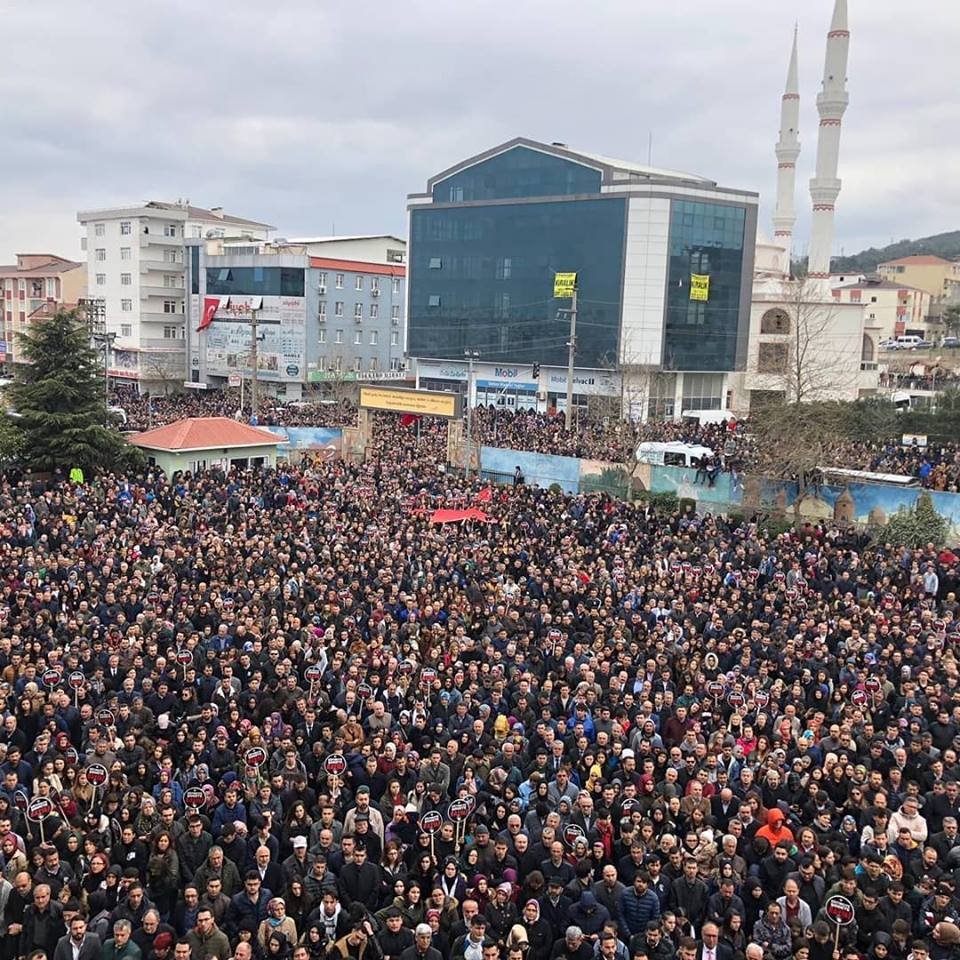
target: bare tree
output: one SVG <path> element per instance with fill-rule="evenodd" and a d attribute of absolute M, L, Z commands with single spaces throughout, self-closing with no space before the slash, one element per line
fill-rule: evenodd
<path fill-rule="evenodd" d="M 166 395 L 182 390 L 185 376 L 183 355 L 171 353 L 150 353 L 143 356 L 141 368 L 143 380 L 150 384 L 159 384 L 159 391 Z"/>

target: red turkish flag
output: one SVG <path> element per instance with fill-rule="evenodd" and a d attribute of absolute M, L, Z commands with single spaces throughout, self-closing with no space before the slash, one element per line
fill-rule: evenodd
<path fill-rule="evenodd" d="M 197 329 L 197 332 L 201 332 L 212 324 L 216 313 L 221 303 L 221 297 L 204 297 L 202 316 L 200 324 Z"/>

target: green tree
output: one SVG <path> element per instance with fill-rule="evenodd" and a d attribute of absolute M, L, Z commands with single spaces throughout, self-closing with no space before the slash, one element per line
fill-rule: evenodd
<path fill-rule="evenodd" d="M 894 544 L 919 547 L 931 542 L 938 547 L 944 543 L 949 531 L 949 522 L 936 512 L 930 493 L 923 491 L 912 508 L 902 508 L 892 516 L 879 535 L 878 540 Z"/>
<path fill-rule="evenodd" d="M 17 338 L 19 351 L 28 362 L 16 364 L 14 383 L 8 388 L 12 407 L 19 413 L 18 424 L 24 438 L 23 459 L 28 467 L 38 470 L 70 469 L 78 465 L 87 474 L 122 468 L 132 463 L 131 450 L 117 430 L 108 424 L 101 369 L 95 352 L 90 344 L 88 330 L 74 311 L 58 311 L 55 315 L 39 320 Z"/>
<path fill-rule="evenodd" d="M 25 441 L 23 434 L 15 420 L 5 414 L 0 414 L 0 467 L 5 466 L 19 459 L 23 455 Z"/>

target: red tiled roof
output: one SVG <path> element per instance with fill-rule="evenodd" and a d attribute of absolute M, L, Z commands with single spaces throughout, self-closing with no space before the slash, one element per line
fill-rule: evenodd
<path fill-rule="evenodd" d="M 933 255 L 913 255 L 885 262 L 879 266 L 896 265 L 915 265 L 919 266 L 936 265 L 950 265 L 952 261 Z"/>
<path fill-rule="evenodd" d="M 174 451 L 205 450 L 249 446 L 259 446 L 283 443 L 283 438 L 266 430 L 244 424 L 226 417 L 210 417 L 206 418 L 186 418 L 165 426 L 133 435 L 129 439 L 133 445 L 161 450 Z"/>
<path fill-rule="evenodd" d="M 405 276 L 405 265 L 395 264 L 381 264 L 357 261 L 317 257 L 310 257 L 310 265 L 315 268 L 339 270 L 349 272 L 401 277 Z"/>

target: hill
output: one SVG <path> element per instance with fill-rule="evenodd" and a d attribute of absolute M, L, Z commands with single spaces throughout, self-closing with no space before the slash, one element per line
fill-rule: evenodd
<path fill-rule="evenodd" d="M 948 259 L 960 257 L 960 231 L 952 231 L 914 240 L 902 240 L 879 249 L 873 247 L 850 256 L 833 258 L 831 268 L 833 272 L 873 272 L 879 263 L 907 256 L 922 254 L 932 254 Z"/>

